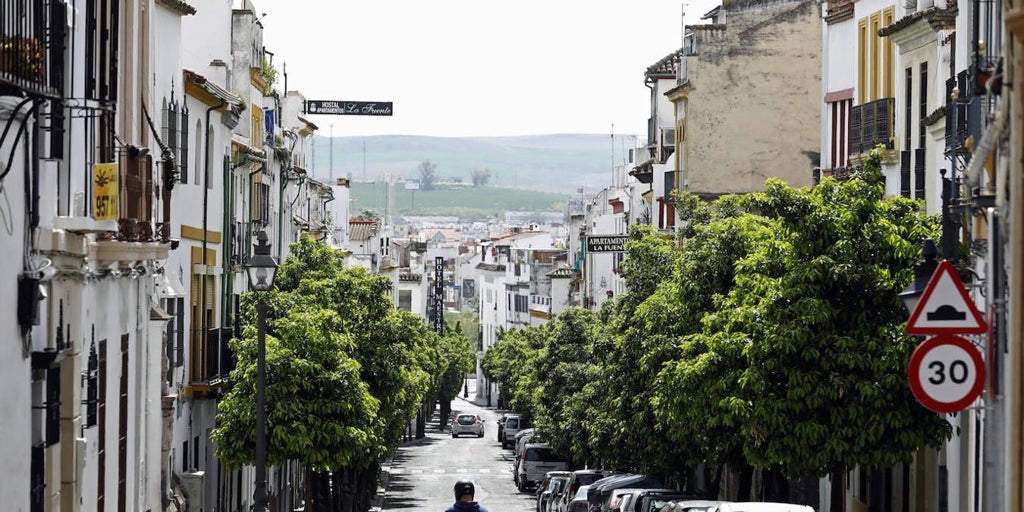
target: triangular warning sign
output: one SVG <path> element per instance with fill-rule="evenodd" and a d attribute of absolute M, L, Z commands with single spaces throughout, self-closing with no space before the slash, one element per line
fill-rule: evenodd
<path fill-rule="evenodd" d="M 953 266 L 949 261 L 941 261 L 938 266 L 906 325 L 906 333 L 916 335 L 945 334 L 981 334 L 987 332 L 987 324 L 972 299 L 968 295 Z"/>

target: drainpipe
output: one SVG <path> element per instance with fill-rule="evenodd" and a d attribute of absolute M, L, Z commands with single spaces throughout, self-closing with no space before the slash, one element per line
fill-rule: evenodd
<path fill-rule="evenodd" d="M 234 182 L 231 176 L 232 167 L 229 155 L 224 155 L 223 162 L 223 202 L 224 208 L 223 215 L 224 235 L 222 235 L 222 248 L 222 267 L 226 270 L 230 269 L 230 252 L 234 252 L 234 236 L 229 242 L 226 235 L 229 230 L 233 235 L 234 224 L 232 218 L 234 214 L 233 195 Z M 224 272 L 224 285 L 222 289 L 222 299 L 221 303 L 222 311 L 221 319 L 227 319 L 229 315 L 233 313 L 229 308 L 228 298 L 233 294 L 233 272 Z M 237 319 L 233 318 L 232 326 L 236 323 Z M 228 252 L 227 247 L 233 249 Z"/>
<path fill-rule="evenodd" d="M 223 108 L 228 103 L 223 99 L 221 99 L 219 105 L 210 107 L 206 110 L 205 119 L 206 135 L 204 151 L 205 151 L 205 173 L 203 183 L 204 190 L 203 195 L 203 214 L 202 225 L 203 235 L 201 257 L 204 275 L 201 290 L 203 300 L 197 303 L 203 304 L 204 310 L 207 305 L 205 301 L 207 290 L 208 263 L 207 258 L 208 234 L 208 211 L 210 168 L 211 160 L 210 114 L 215 110 Z M 200 312 L 201 319 L 200 324 L 204 330 L 209 328 L 210 326 L 206 324 L 206 316 L 204 312 Z"/>
<path fill-rule="evenodd" d="M 328 213 L 329 209 L 327 205 L 331 202 L 335 200 L 333 193 L 333 189 L 330 189 L 331 194 L 329 198 L 323 202 L 323 217 L 326 218 Z M 325 229 L 323 234 L 320 238 L 321 241 L 325 241 L 331 232 L 333 232 L 335 227 L 332 222 L 331 226 L 326 226 L 330 229 Z"/>

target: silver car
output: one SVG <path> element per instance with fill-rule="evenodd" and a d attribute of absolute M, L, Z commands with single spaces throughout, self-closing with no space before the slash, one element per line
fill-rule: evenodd
<path fill-rule="evenodd" d="M 451 434 L 453 438 L 457 437 L 464 434 L 472 434 L 480 437 L 484 437 L 484 425 L 482 420 L 478 415 L 472 414 L 460 414 L 452 420 L 451 429 Z"/>

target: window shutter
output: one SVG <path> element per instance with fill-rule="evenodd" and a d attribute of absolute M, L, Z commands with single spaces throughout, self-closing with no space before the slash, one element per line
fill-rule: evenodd
<path fill-rule="evenodd" d="M 900 166 L 900 196 L 910 198 L 911 178 L 911 150 L 905 150 L 901 151 Z"/>

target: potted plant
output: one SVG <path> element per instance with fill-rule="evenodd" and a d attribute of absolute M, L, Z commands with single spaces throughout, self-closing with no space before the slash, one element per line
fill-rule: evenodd
<path fill-rule="evenodd" d="M 14 77 L 35 82 L 43 82 L 45 78 L 45 49 L 42 43 L 37 39 L 32 37 L 12 36 L 0 36 L 0 73 L 5 73 Z"/>

